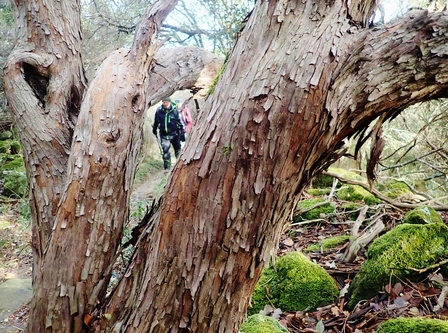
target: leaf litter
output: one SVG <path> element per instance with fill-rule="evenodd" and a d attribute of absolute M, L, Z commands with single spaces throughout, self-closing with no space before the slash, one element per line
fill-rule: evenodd
<path fill-rule="evenodd" d="M 345 220 L 341 214 L 338 218 L 322 219 L 314 223 L 306 223 L 290 227 L 281 237 L 278 252 L 280 256 L 291 251 L 304 251 L 310 259 L 325 269 L 337 282 L 340 288 L 340 297 L 336 303 L 310 311 L 283 312 L 280 316 L 278 321 L 292 333 L 365 333 L 374 332 L 379 325 L 389 319 L 399 317 L 421 317 L 443 319 L 448 319 L 448 280 L 436 269 L 428 274 L 425 279 L 419 282 L 403 281 L 383 286 L 376 296 L 371 299 L 361 302 L 351 311 L 347 310 L 347 291 L 350 283 L 366 259 L 365 253 L 367 249 L 361 249 L 353 262 L 347 263 L 339 261 L 348 246 L 348 242 L 327 250 L 321 247 L 319 251 L 306 252 L 307 248 L 312 245 L 321 243 L 322 239 L 350 234 L 351 224 Z M 403 212 L 395 210 L 389 206 L 387 216 L 385 217 L 386 231 L 392 229 L 403 217 Z M 446 224 L 448 220 L 448 212 L 439 212 Z M 264 313 L 270 315 L 269 310 Z"/>

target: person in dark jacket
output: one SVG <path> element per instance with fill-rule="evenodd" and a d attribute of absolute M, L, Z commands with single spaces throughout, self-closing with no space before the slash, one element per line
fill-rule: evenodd
<path fill-rule="evenodd" d="M 178 111 L 176 107 L 172 105 L 172 102 L 170 98 L 163 98 L 161 107 L 158 107 L 155 113 L 153 128 L 153 132 L 157 137 L 157 130 L 159 130 L 159 137 L 161 145 L 164 164 L 164 170 L 170 169 L 171 165 L 171 160 L 170 147 L 173 146 L 176 159 L 179 155 L 181 150 L 181 141 L 185 141 L 185 128 Z"/>

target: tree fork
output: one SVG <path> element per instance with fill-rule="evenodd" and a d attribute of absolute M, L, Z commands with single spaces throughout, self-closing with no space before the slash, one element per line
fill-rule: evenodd
<path fill-rule="evenodd" d="M 400 21 L 374 29 L 367 28 L 377 1 L 322 1 L 308 2 L 259 0 L 233 51 L 214 93 L 209 96 L 178 163 L 173 171 L 154 224 L 142 233 L 126 273 L 107 302 L 104 295 L 108 269 L 117 247 L 126 215 L 139 146 L 144 111 L 155 89 L 152 72 L 158 68 L 152 59 L 158 47 L 152 38 L 164 16 L 177 1 L 156 1 L 154 14 L 146 13 L 137 33 L 133 50 L 119 50 L 104 63 L 83 99 L 67 163 L 62 169 L 60 200 L 51 202 L 55 229 L 42 248 L 46 250 L 35 276 L 35 295 L 31 309 L 29 332 L 82 332 L 84 317 L 96 309 L 103 311 L 93 320 L 92 329 L 99 331 L 140 332 L 236 332 L 244 316 L 254 285 L 275 249 L 282 230 L 303 189 L 315 175 L 323 170 L 343 153 L 343 140 L 358 133 L 383 114 L 389 120 L 410 104 L 447 95 L 447 19 L 443 13 L 412 12 Z M 20 127 L 22 144 L 31 153 L 43 153 L 38 162 L 49 166 L 58 165 L 51 148 L 67 147 L 46 132 L 31 128 L 20 116 L 26 110 L 39 115 L 39 100 L 20 77 L 19 63 L 11 61 L 6 69 L 5 89 Z M 52 182 L 51 173 L 37 174 L 31 160 L 26 164 L 31 185 L 44 187 Z M 14 88 L 16 83 L 23 83 L 25 99 Z M 59 114 L 54 106 L 55 119 L 68 119 L 65 113 Z M 42 4 L 35 0 L 25 4 Z M 53 143 L 49 149 L 43 143 Z"/>

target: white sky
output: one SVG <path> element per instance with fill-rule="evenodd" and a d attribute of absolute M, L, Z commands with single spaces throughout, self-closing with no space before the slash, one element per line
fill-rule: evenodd
<path fill-rule="evenodd" d="M 406 12 L 408 8 L 413 7 L 407 2 L 409 1 L 395 0 L 382 0 L 381 2 L 384 8 L 385 14 L 385 22 L 387 22 L 392 19 L 399 15 L 401 15 L 405 12 Z"/>

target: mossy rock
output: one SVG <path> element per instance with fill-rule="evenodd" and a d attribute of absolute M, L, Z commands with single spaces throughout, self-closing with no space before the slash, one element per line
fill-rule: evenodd
<path fill-rule="evenodd" d="M 366 178 L 362 176 L 355 172 L 347 170 L 347 169 L 332 167 L 331 166 L 328 170 L 333 173 L 335 173 L 346 179 L 353 180 L 362 181 L 367 183 Z"/>
<path fill-rule="evenodd" d="M 403 220 L 403 223 L 415 224 L 444 223 L 441 217 L 433 208 L 428 206 L 423 206 L 425 207 L 419 207 L 414 209 L 406 214 Z"/>
<path fill-rule="evenodd" d="M 0 140 L 4 141 L 2 140 L 12 139 L 14 135 L 12 131 L 9 131 L 8 130 L 0 132 Z"/>
<path fill-rule="evenodd" d="M 401 181 L 397 181 L 393 180 L 395 181 L 388 181 L 383 184 L 378 185 L 378 190 L 380 191 L 386 196 L 392 199 L 395 199 L 401 196 L 409 194 L 413 194 L 412 190 L 410 188 L 405 182 Z"/>
<path fill-rule="evenodd" d="M 397 318 L 388 320 L 384 322 L 377 328 L 376 332 L 379 333 L 448 333 L 448 321 L 441 320 L 437 319 L 427 318 L 418 318 L 412 317 L 410 318 Z"/>
<path fill-rule="evenodd" d="M 330 188 L 308 188 L 306 192 L 311 195 L 314 196 L 324 196 L 329 194 L 331 190 Z"/>
<path fill-rule="evenodd" d="M 349 291 L 350 297 L 349 308 L 353 308 L 360 300 L 369 299 L 377 294 L 382 288 L 386 284 L 408 279 L 412 281 L 416 280 L 421 277 L 414 269 L 424 269 L 439 262 L 440 260 L 448 255 L 447 245 L 448 239 L 448 227 L 440 223 L 433 223 L 431 224 L 403 224 L 399 225 L 374 241 L 369 248 L 367 252 L 367 260 L 363 264 L 359 272 L 355 277 L 350 287 Z"/>
<path fill-rule="evenodd" d="M 28 192 L 28 183 L 26 175 L 24 172 L 19 172 L 13 171 L 7 173 L 4 177 L 4 181 L 2 189 L 2 194 L 7 197 L 16 198 L 23 198 Z"/>
<path fill-rule="evenodd" d="M 321 189 L 324 188 L 331 188 L 333 185 L 334 177 L 328 175 L 322 174 L 320 174 L 312 179 L 312 187 Z"/>
<path fill-rule="evenodd" d="M 349 241 L 351 237 L 350 235 L 341 235 L 339 236 L 331 237 L 323 239 L 322 241 L 316 244 L 314 244 L 310 246 L 305 249 L 305 252 L 310 252 L 314 251 L 327 250 L 334 248 Z"/>
<path fill-rule="evenodd" d="M 259 314 L 255 314 L 248 317 L 245 321 L 240 328 L 240 332 L 247 333 L 288 333 L 289 331 L 281 325 L 278 321 L 271 317 Z"/>
<path fill-rule="evenodd" d="M 299 311 L 307 309 L 313 310 L 320 306 L 331 304 L 338 298 L 339 291 L 335 281 L 323 268 L 312 262 L 303 254 L 299 252 L 291 252 L 277 259 L 276 264 L 264 269 L 252 295 L 251 306 L 248 311 L 249 315 L 259 313 L 268 304 L 272 305 L 285 311 Z"/>
<path fill-rule="evenodd" d="M 366 190 L 362 187 L 357 185 L 347 185 L 340 188 L 337 192 L 336 196 L 341 200 L 350 201 L 355 202 L 364 201 L 365 204 L 370 205 L 374 205 L 382 202 L 372 194 Z"/>
<path fill-rule="evenodd" d="M 336 209 L 336 205 L 332 202 L 328 202 L 308 211 L 306 210 L 319 204 L 325 202 L 325 200 L 321 198 L 315 198 L 311 199 L 307 199 L 299 202 L 297 206 L 297 211 L 307 211 L 303 213 L 300 213 L 294 216 L 293 219 L 294 222 L 299 222 L 307 220 L 311 220 L 318 219 L 324 217 L 329 214 L 334 213 Z"/>
<path fill-rule="evenodd" d="M 350 180 L 354 180 L 367 182 L 365 177 L 362 176 L 355 172 L 346 170 L 342 168 L 330 167 L 328 170 L 331 172 L 341 176 L 342 177 Z M 312 183 L 311 183 L 313 188 L 331 188 L 333 185 L 334 177 L 329 175 L 321 174 L 312 179 Z M 337 187 L 341 187 L 340 182 Z"/>

